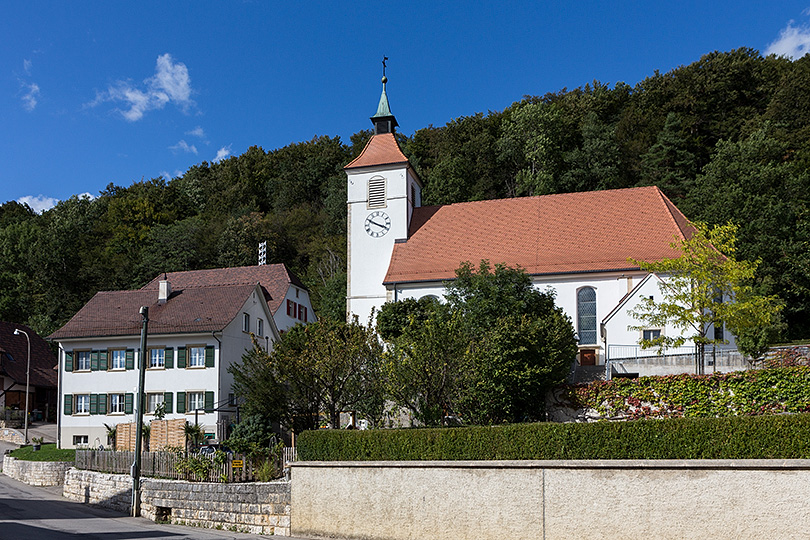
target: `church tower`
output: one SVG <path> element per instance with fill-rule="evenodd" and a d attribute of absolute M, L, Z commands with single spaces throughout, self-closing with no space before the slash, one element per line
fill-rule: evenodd
<path fill-rule="evenodd" d="M 374 128 L 374 134 L 360 155 L 345 167 L 348 179 L 348 208 L 347 315 L 349 319 L 356 314 L 363 325 L 368 323 L 372 309 L 378 310 L 382 304 L 389 300 L 393 300 L 383 283 L 390 261 L 395 241 L 407 239 L 410 222 L 414 208 L 421 205 L 421 182 L 397 143 L 395 136 L 396 120 L 390 110 L 386 88 L 388 80 L 383 70 L 382 91 L 376 114 L 371 117 Z"/>

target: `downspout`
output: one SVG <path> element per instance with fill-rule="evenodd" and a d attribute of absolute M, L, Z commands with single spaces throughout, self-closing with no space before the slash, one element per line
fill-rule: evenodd
<path fill-rule="evenodd" d="M 62 388 L 63 378 L 61 377 L 62 367 L 62 362 L 58 360 L 60 358 L 64 359 L 65 352 L 60 343 L 59 346 L 59 350 L 57 366 L 58 389 L 57 402 L 57 436 L 56 438 L 57 448 L 61 449 L 61 436 L 63 399 Z"/>
<path fill-rule="evenodd" d="M 221 440 L 219 430 L 220 426 L 219 409 L 216 405 L 222 398 L 222 389 L 219 385 L 222 379 L 218 373 L 217 378 L 218 383 L 217 394 L 218 399 L 215 402 L 214 412 L 215 416 L 214 424 L 215 428 L 214 429 L 216 438 Z M 221 369 L 223 360 L 222 351 L 222 341 L 216 336 L 215 331 L 211 332 L 213 338 L 217 341 L 218 345 L 220 363 L 217 369 Z"/>

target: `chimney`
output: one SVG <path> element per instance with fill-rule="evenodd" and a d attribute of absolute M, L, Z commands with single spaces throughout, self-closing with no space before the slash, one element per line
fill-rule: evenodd
<path fill-rule="evenodd" d="M 167 277 L 164 273 L 164 279 L 159 281 L 159 289 L 158 304 L 165 304 L 172 292 L 170 282 L 166 279 Z"/>

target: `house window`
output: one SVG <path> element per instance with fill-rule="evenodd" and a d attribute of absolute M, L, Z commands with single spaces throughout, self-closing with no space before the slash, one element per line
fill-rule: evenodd
<path fill-rule="evenodd" d="M 382 208 L 386 207 L 386 179 L 381 176 L 377 176 L 370 179 L 368 185 L 368 209 L 377 208 Z"/>
<path fill-rule="evenodd" d="M 584 287 L 577 292 L 577 311 L 578 331 L 579 341 L 580 345 L 585 344 L 597 344 L 596 297 L 595 289 L 591 287 Z"/>
<path fill-rule="evenodd" d="M 165 349 L 149 349 L 149 368 L 163 368 L 165 365 Z"/>
<path fill-rule="evenodd" d="M 192 414 L 195 410 L 204 410 L 205 400 L 205 392 L 188 392 L 187 395 L 188 404 L 187 411 Z"/>
<path fill-rule="evenodd" d="M 724 323 L 721 321 L 717 321 L 714 325 L 714 341 L 724 341 Z"/>
<path fill-rule="evenodd" d="M 234 406 L 236 405 L 236 401 L 235 394 L 233 393 L 229 393 L 228 396 L 228 405 L 230 406 Z"/>
<path fill-rule="evenodd" d="M 193 346 L 189 348 L 189 367 L 205 367 L 205 347 L 201 346 Z"/>
<path fill-rule="evenodd" d="M 304 305 L 299 305 L 298 314 L 298 319 L 304 322 L 308 321 L 307 320 L 307 309 Z"/>
<path fill-rule="evenodd" d="M 291 300 L 287 299 L 287 314 L 289 317 L 296 318 L 297 316 L 297 304 Z"/>
<path fill-rule="evenodd" d="M 164 399 L 164 393 L 151 393 L 147 394 L 147 405 L 146 410 L 147 414 L 154 414 L 158 407 L 163 403 Z"/>
<path fill-rule="evenodd" d="M 76 371 L 82 371 L 87 370 L 88 372 L 91 368 L 91 351 L 76 351 Z"/>
<path fill-rule="evenodd" d="M 661 329 L 644 329 L 642 332 L 642 336 L 643 340 L 647 341 L 651 341 L 660 337 L 661 333 Z"/>
<path fill-rule="evenodd" d="M 125 414 L 125 394 L 109 394 L 109 414 Z"/>
<path fill-rule="evenodd" d="M 120 350 L 112 350 L 111 353 L 112 360 L 110 370 L 126 370 L 126 351 L 122 349 Z"/>
<path fill-rule="evenodd" d="M 90 394 L 79 394 L 75 396 L 75 405 L 74 414 L 90 414 Z"/>
<path fill-rule="evenodd" d="M 243 317 L 243 331 L 246 332 L 250 332 L 250 315 L 244 312 Z"/>
<path fill-rule="evenodd" d="M 73 438 L 73 445 L 76 446 L 84 446 L 88 445 L 89 440 L 89 436 L 87 435 L 74 435 Z"/>

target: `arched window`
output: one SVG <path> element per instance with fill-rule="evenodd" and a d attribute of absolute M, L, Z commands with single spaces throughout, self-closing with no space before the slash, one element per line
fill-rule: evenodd
<path fill-rule="evenodd" d="M 594 287 L 583 287 L 577 291 L 577 317 L 579 341 L 580 345 L 590 345 L 597 344 L 596 293 Z"/>

